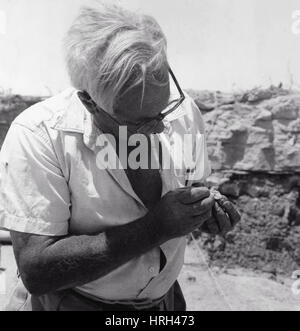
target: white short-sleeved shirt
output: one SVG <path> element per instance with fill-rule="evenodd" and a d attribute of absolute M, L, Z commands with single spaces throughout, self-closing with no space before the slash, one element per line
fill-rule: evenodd
<path fill-rule="evenodd" d="M 7 230 L 47 236 L 90 235 L 104 231 L 109 228 L 124 225 L 143 217 L 148 211 L 133 190 L 123 170 L 98 169 L 96 160 L 98 148 L 96 141 L 101 132 L 94 126 L 92 117 L 82 104 L 75 89 L 71 88 L 62 93 L 35 105 L 22 113 L 13 123 L 8 133 L 2 148 L 0 158 L 0 227 Z M 147 299 L 156 300 L 166 293 L 177 279 L 183 265 L 186 242 L 186 238 L 179 238 L 170 241 L 127 263 L 106 276 L 79 288 L 80 291 L 104 300 L 126 300 Z M 173 147 L 172 140 L 173 134 L 182 135 L 188 132 L 205 134 L 204 125 L 200 112 L 192 100 L 188 95 L 182 106 L 166 122 L 167 132 L 162 140 L 170 151 Z M 171 169 L 161 171 L 163 186 L 163 195 L 186 184 L 186 175 L 177 177 Z M 204 180 L 210 173 L 210 169 L 204 137 L 197 163 L 197 180 Z M 167 262 L 164 269 L 160 271 L 160 251 L 164 253 Z"/>

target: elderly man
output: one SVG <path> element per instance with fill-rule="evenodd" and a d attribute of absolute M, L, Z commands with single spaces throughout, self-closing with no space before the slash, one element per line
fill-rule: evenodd
<path fill-rule="evenodd" d="M 196 167 L 177 174 L 172 156 L 170 169 L 162 166 L 163 154 L 175 147 L 174 136 L 181 137 L 188 133 L 194 136 L 205 133 L 201 114 L 191 99 L 183 93 L 168 63 L 166 49 L 166 38 L 154 18 L 136 14 L 115 6 L 104 6 L 97 8 L 84 8 L 66 36 L 66 51 L 67 65 L 73 87 L 23 112 L 12 124 L 1 152 L 1 189 L 0 226 L 10 232 L 21 279 L 7 309 L 43 311 L 83 310 L 94 311 L 139 310 L 162 311 L 185 310 L 185 302 L 177 280 L 183 264 L 187 235 L 196 229 L 225 233 L 239 220 L 239 215 L 229 201 L 216 202 L 212 193 L 201 184 L 210 173 L 204 138 L 198 147 Z M 143 148 L 158 158 L 159 167 L 151 167 L 149 159 L 146 167 L 101 167 L 107 160 L 98 154 L 110 144 L 120 161 L 131 154 L 136 146 L 129 141 L 137 133 L 145 138 Z M 159 147 L 149 147 L 154 136 L 160 141 Z M 104 134 L 111 138 L 102 145 L 98 138 Z M 175 92 L 170 89 L 171 84 L 176 87 Z M 125 127 L 126 135 L 121 134 Z"/>

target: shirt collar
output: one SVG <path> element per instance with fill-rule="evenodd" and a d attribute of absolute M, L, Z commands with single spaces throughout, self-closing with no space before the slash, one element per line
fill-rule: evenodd
<path fill-rule="evenodd" d="M 86 119 L 87 111 L 81 102 L 77 94 L 77 91 L 73 89 L 69 89 L 62 93 L 61 97 L 64 101 L 61 107 L 63 107 L 58 110 L 57 115 L 53 120 L 51 127 L 56 130 L 61 131 L 69 132 L 80 133 L 84 134 L 85 128 L 84 124 Z M 49 103 L 48 106 L 51 106 L 51 99 Z"/>
<path fill-rule="evenodd" d="M 68 99 L 67 104 L 68 105 L 64 104 L 56 117 L 55 117 L 51 126 L 53 129 L 61 131 L 68 132 L 80 133 L 84 135 L 84 141 L 89 148 L 94 149 L 96 143 L 97 137 L 101 132 L 94 124 L 92 116 L 85 107 L 81 101 L 78 95 L 78 91 L 74 89 L 69 89 L 62 93 L 62 98 Z M 187 114 L 185 102 L 175 111 L 166 117 L 165 121 L 171 123 L 181 118 Z"/>
<path fill-rule="evenodd" d="M 51 127 L 57 130 L 66 132 L 81 133 L 83 136 L 83 142 L 91 151 L 96 152 L 97 148 L 97 137 L 101 136 L 101 131 L 95 126 L 92 115 L 91 115 L 82 103 L 78 95 L 78 91 L 74 90 L 66 96 L 68 100 L 67 105 L 63 102 L 64 106 L 58 112 L 58 116 L 56 116 Z M 111 175 L 122 188 L 137 201 L 143 206 L 142 202 L 134 191 L 124 171 L 115 170 L 111 170 L 107 169 Z M 186 114 L 186 108 L 184 103 L 174 112 L 165 119 L 170 127 L 172 122 L 182 117 Z"/>

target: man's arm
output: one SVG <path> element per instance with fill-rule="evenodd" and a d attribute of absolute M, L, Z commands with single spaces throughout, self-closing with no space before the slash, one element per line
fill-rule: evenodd
<path fill-rule="evenodd" d="M 105 276 L 122 265 L 143 254 L 171 239 L 184 236 L 199 227 L 211 217 L 214 200 L 206 188 L 190 188 L 173 191 L 166 195 L 154 209 L 143 218 L 123 226 L 112 228 L 105 232 L 94 236 L 72 236 L 60 238 L 23 234 L 15 232 L 11 233 L 17 263 L 24 284 L 31 293 L 39 296 L 45 294 L 68 288 L 73 288 L 96 280 Z"/>
<path fill-rule="evenodd" d="M 103 233 L 93 236 L 48 237 L 12 232 L 11 235 L 17 263 L 24 283 L 27 288 L 32 294 L 41 295 L 51 292 L 69 288 L 77 287 L 105 276 L 120 266 L 156 247 L 162 245 L 162 236 L 158 235 L 158 229 L 156 229 L 153 222 L 146 216 L 146 217 L 126 225 L 114 228 Z"/>

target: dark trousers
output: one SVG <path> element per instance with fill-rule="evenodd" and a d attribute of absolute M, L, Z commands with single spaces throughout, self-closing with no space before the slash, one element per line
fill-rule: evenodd
<path fill-rule="evenodd" d="M 146 309 L 138 309 L 133 306 L 121 305 L 111 305 L 90 299 L 72 290 L 68 290 L 46 295 L 40 297 L 32 296 L 27 292 L 21 281 L 20 281 L 12 296 L 11 300 L 6 309 L 8 311 L 186 311 L 186 303 L 182 291 L 178 282 L 175 283 L 161 302 L 161 303 L 156 306 Z"/>

